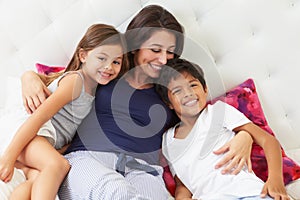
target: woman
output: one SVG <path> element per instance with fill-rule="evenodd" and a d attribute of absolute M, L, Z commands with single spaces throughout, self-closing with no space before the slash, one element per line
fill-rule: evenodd
<path fill-rule="evenodd" d="M 169 195 L 165 187 L 162 175 L 163 171 L 160 165 L 160 151 L 162 134 L 169 126 L 173 125 L 178 121 L 174 114 L 161 100 L 154 88 L 154 79 L 158 77 L 161 68 L 168 60 L 181 55 L 183 44 L 183 28 L 173 15 L 158 5 L 152 5 L 144 8 L 136 15 L 127 27 L 126 33 L 131 70 L 120 79 L 105 86 L 99 87 L 96 93 L 95 106 L 77 130 L 77 134 L 67 151 L 65 156 L 71 164 L 71 169 L 60 189 L 59 195 L 63 199 L 167 199 Z M 217 167 L 221 166 L 231 160 L 230 164 L 223 170 L 227 171 L 236 166 L 236 174 L 246 162 L 251 170 L 250 155 L 252 140 L 249 136 L 244 137 L 237 135 L 230 145 L 224 147 L 217 153 L 223 153 L 229 149 L 228 155 Z M 28 110 L 32 110 L 44 100 L 45 96 L 42 92 L 34 92 L 38 91 L 25 84 L 28 80 L 41 90 L 45 90 L 36 74 L 28 71 L 23 77 L 23 89 L 24 103 Z"/>

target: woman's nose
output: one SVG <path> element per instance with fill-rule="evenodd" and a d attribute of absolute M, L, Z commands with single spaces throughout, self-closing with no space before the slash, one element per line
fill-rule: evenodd
<path fill-rule="evenodd" d="M 167 52 L 165 51 L 161 51 L 161 53 L 159 55 L 158 59 L 161 64 L 166 64 L 167 62 Z"/>

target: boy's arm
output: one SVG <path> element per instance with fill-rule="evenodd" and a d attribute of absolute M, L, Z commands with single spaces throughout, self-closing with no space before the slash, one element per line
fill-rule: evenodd
<path fill-rule="evenodd" d="M 255 143 L 259 144 L 263 148 L 266 158 L 268 166 L 268 179 L 261 194 L 264 196 L 268 193 L 273 198 L 280 196 L 284 199 L 287 197 L 287 194 L 284 186 L 282 170 L 282 154 L 280 144 L 277 139 L 273 136 L 269 134 L 258 126 L 253 123 L 249 123 L 242 126 L 235 128 L 233 131 L 238 132 L 243 130 L 248 132 L 252 137 Z"/>
<path fill-rule="evenodd" d="M 25 71 L 21 77 L 22 93 L 23 104 L 27 112 L 27 113 L 32 114 L 45 100 L 51 93 L 48 89 L 45 84 L 48 81 L 47 76 L 42 75 L 37 73 L 33 71 Z"/>
<path fill-rule="evenodd" d="M 174 179 L 175 179 L 176 186 L 175 195 L 175 199 L 178 200 L 192 200 L 192 194 L 182 182 L 181 182 L 179 178 L 175 175 Z"/>

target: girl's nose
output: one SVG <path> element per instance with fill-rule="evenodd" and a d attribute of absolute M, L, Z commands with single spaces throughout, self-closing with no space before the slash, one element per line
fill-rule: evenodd
<path fill-rule="evenodd" d="M 111 68 L 111 64 L 112 63 L 108 64 L 103 68 L 106 70 L 112 69 Z"/>

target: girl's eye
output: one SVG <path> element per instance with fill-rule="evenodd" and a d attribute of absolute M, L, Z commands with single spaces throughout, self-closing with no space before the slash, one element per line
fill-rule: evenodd
<path fill-rule="evenodd" d="M 113 61 L 114 64 L 119 65 L 122 63 L 118 61 Z"/>

